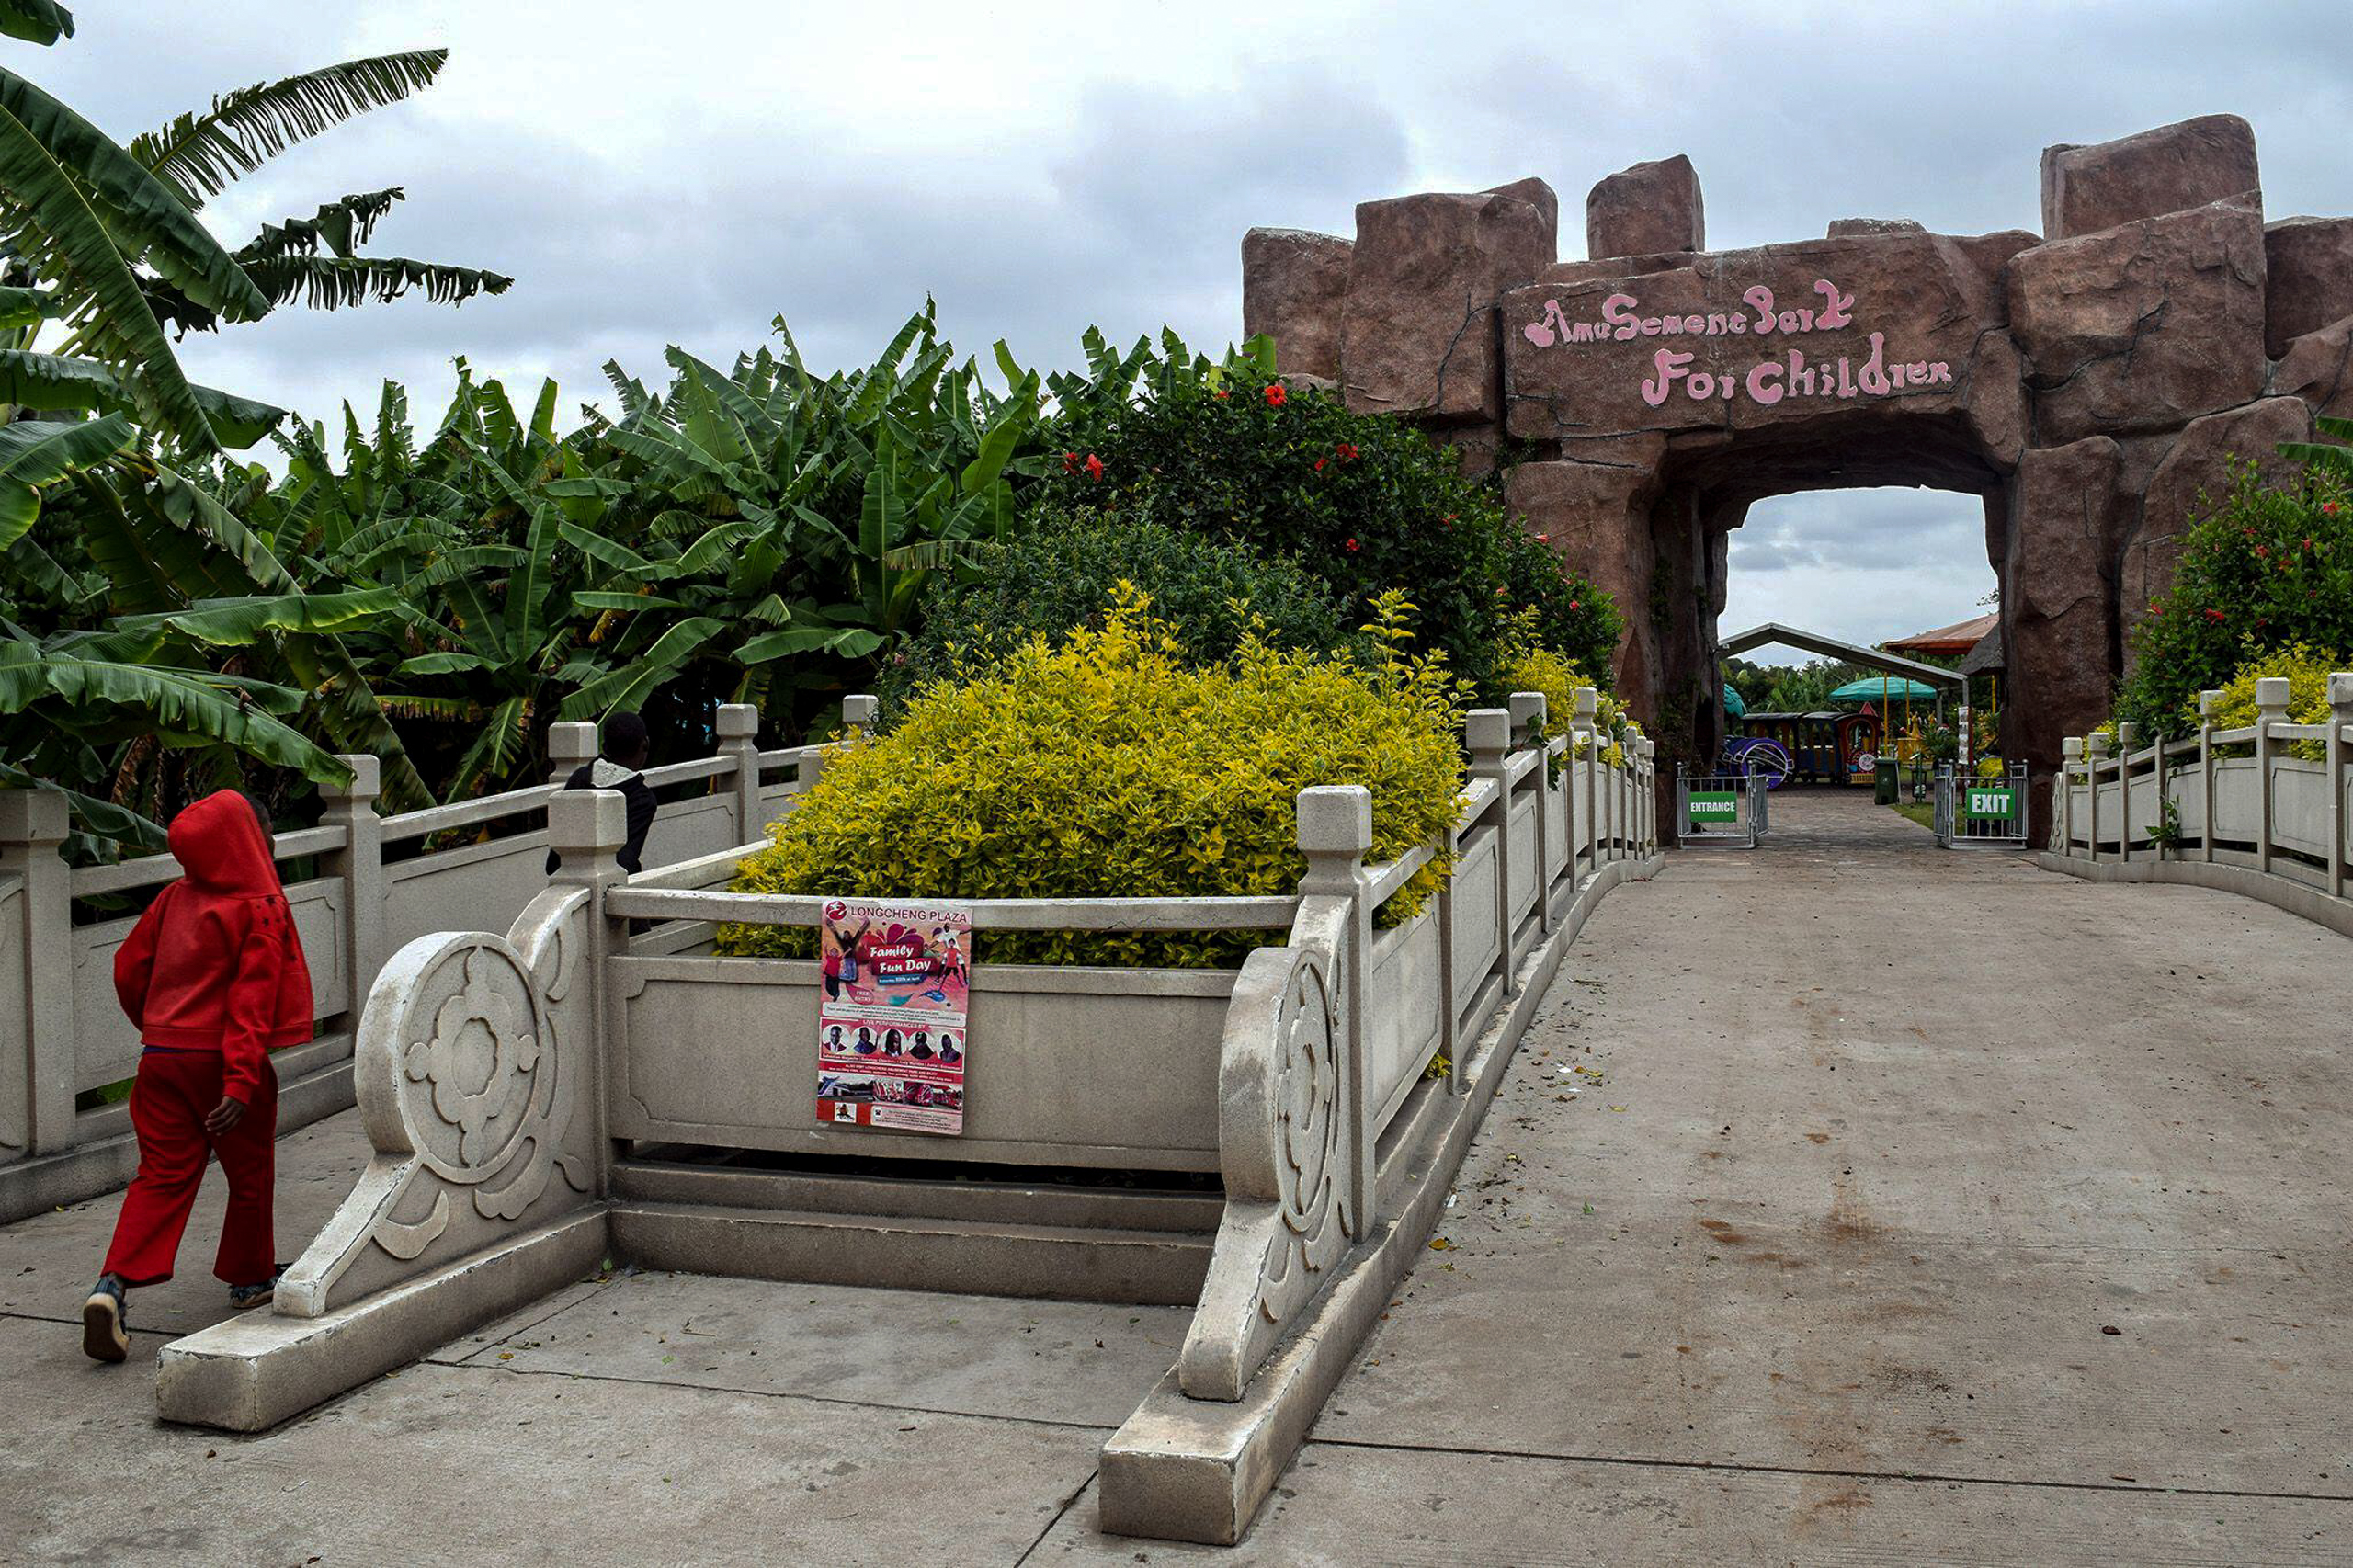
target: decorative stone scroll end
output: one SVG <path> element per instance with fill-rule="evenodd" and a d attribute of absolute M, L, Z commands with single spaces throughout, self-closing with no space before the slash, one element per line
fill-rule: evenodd
<path fill-rule="evenodd" d="M 1245 963 L 1233 995 L 1221 1076 L 1221 1147 L 1228 1200 L 1200 1301 L 1177 1365 L 1179 1387 L 1189 1398 L 1237 1401 L 1281 1338 L 1320 1293 L 1347 1245 L 1345 1181 L 1350 1146 L 1342 1091 L 1340 1053 L 1345 1037 L 1336 960 L 1294 948 L 1256 949 Z"/>
<path fill-rule="evenodd" d="M 587 1031 L 588 988 L 580 983 L 588 951 L 590 897 L 586 889 L 559 887 L 539 896 L 505 937 L 486 932 L 442 933 L 411 941 L 384 967 L 368 998 L 355 1044 L 355 1087 L 376 1154 L 354 1190 L 287 1276 L 277 1304 L 288 1315 L 313 1316 L 498 1242 L 536 1210 L 560 1173 L 559 1194 L 594 1192 L 594 1170 L 584 1141 L 592 1134 Z"/>

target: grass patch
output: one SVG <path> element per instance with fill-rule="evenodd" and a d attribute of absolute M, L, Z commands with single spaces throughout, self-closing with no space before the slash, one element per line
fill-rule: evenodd
<path fill-rule="evenodd" d="M 1934 801 L 1919 801 L 1900 800 L 1893 803 L 1892 809 L 1925 829 L 1934 832 Z"/>

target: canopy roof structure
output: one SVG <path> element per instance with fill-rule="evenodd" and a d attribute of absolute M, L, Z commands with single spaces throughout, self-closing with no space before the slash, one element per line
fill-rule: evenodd
<path fill-rule="evenodd" d="M 1899 653 L 1940 656 L 1960 656 L 1971 653 L 1985 636 L 1998 631 L 1999 612 L 1991 612 L 1965 621 L 1890 641 L 1883 645 L 1887 651 Z"/>
<path fill-rule="evenodd" d="M 1758 647 L 1773 644 L 1790 646 L 1823 657 L 1911 677 L 1935 687 L 1959 690 L 1966 678 L 1959 672 L 1778 623 L 1767 622 L 1720 641 L 1719 651 L 1722 656 L 1733 656 Z"/>
<path fill-rule="evenodd" d="M 1875 676 L 1851 681 L 1833 690 L 1829 695 L 1833 701 L 1927 700 L 1938 697 L 1937 689 L 1908 677 L 1896 676 Z"/>

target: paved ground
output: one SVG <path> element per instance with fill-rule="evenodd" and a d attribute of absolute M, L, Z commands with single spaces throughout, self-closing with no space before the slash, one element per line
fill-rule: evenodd
<path fill-rule="evenodd" d="M 103 1203 L 0 1231 L 0 1562 L 256 1562 L 824 1561 L 885 1563 L 2353 1562 L 2353 1265 L 2347 1251 L 2353 1094 L 2341 1069 L 2353 999 L 2353 948 L 2253 902 L 2183 889 L 2085 887 L 2003 856 L 1939 854 L 1922 830 L 1859 800 L 1800 796 L 1778 802 L 1771 849 L 1677 856 L 1667 877 L 1613 894 L 1581 940 L 1467 1165 L 1442 1232 L 1244 1547 L 1228 1553 L 1099 1537 L 1092 1528 L 1095 1449 L 1173 1356 L 1183 1313 L 641 1275 L 593 1280 L 261 1439 L 160 1428 L 150 1416 L 152 1368 L 89 1369 L 64 1322 L 111 1221 Z M 323 1213 L 358 1157 L 356 1131 L 338 1121 L 288 1141 L 289 1219 Z M 134 1299 L 138 1324 L 183 1333 L 218 1312 L 201 1221 L 181 1282 Z"/>

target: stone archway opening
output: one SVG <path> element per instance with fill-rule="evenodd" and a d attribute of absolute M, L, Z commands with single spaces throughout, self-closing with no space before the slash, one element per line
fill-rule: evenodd
<path fill-rule="evenodd" d="M 1726 534 L 1726 558 L 1714 628 L 1722 687 L 1738 687 L 1751 722 L 1728 712 L 1722 717 L 1723 733 L 1785 735 L 1796 728 L 1817 733 L 1824 726 L 1765 716 L 1851 710 L 1825 695 L 1847 679 L 1886 675 L 1898 694 L 1926 687 L 1934 695 L 1919 700 L 1870 699 L 1870 715 L 1899 737 L 1911 721 L 1955 720 L 1964 703 L 1982 718 L 1999 684 L 1956 672 L 1953 659 L 1876 645 L 1922 630 L 1986 617 L 2000 577 L 1986 553 L 1984 496 L 1938 487 L 1847 486 L 1835 469 L 1824 485 L 1761 497 Z M 1769 670 L 1788 670 L 1794 678 L 1769 684 L 1757 676 Z M 1834 678 L 1812 678 L 1804 672 L 1817 664 L 1836 672 Z M 1846 778 L 1848 785 L 1869 784 L 1863 776 Z"/>
<path fill-rule="evenodd" d="M 1659 493 L 1649 511 L 1653 581 L 1644 620 L 1628 639 L 1652 665 L 1637 677 L 1655 697 L 1654 721 L 1661 733 L 1688 747 L 1691 765 L 1701 767 L 1720 753 L 1727 732 L 1720 676 L 1722 635 L 1764 619 L 1805 623 L 1799 614 L 1741 614 L 1727 625 L 1736 535 L 1760 505 L 1819 493 L 1889 489 L 1935 491 L 1979 514 L 1984 562 L 1998 591 L 2006 563 L 2010 482 L 1964 426 L 1877 431 L 1815 424 L 1733 442 L 1662 465 Z M 1952 579 L 1976 596 L 1986 574 L 1972 562 L 1956 562 Z"/>

